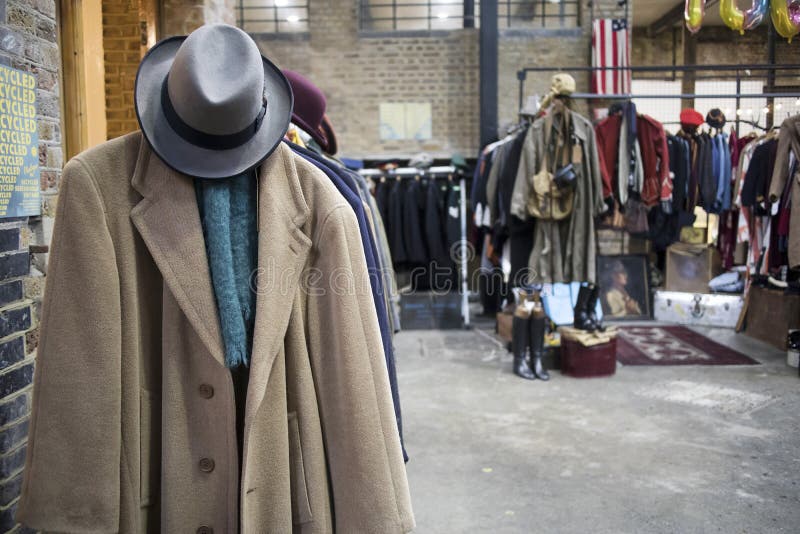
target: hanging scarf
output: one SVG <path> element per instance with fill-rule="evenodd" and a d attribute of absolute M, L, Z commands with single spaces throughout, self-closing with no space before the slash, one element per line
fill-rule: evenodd
<path fill-rule="evenodd" d="M 231 369 L 249 365 L 254 325 L 256 293 L 251 287 L 251 278 L 257 266 L 257 232 L 256 213 L 257 207 L 256 180 L 253 171 L 233 178 L 195 181 L 198 203 L 205 239 L 211 277 L 218 309 L 225 352 L 225 365 Z"/>

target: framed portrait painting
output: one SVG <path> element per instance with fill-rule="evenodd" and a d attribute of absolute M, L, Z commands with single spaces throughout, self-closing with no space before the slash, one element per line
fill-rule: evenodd
<path fill-rule="evenodd" d="M 648 266 L 647 256 L 641 255 L 626 255 L 604 256 L 597 257 L 597 273 L 602 310 L 606 321 L 646 319 L 651 318 Z"/>

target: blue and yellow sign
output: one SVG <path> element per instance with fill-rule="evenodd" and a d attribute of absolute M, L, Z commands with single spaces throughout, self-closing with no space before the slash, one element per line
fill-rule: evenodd
<path fill-rule="evenodd" d="M 36 117 L 36 78 L 28 73 L 0 65 L 0 217 L 14 217 L 40 215 L 41 210 L 38 132 Z"/>

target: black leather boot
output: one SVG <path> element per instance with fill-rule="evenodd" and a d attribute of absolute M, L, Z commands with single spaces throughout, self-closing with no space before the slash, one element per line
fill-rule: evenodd
<path fill-rule="evenodd" d="M 603 332 L 606 330 L 602 323 L 602 321 L 598 318 L 596 313 L 599 296 L 599 289 L 597 285 L 593 284 L 589 284 L 590 291 L 590 295 L 587 306 L 587 312 L 589 319 L 594 325 L 597 331 Z"/>
<path fill-rule="evenodd" d="M 526 379 L 532 380 L 536 378 L 528 362 L 527 355 L 530 345 L 530 317 L 523 314 L 523 310 L 518 309 L 513 318 L 512 331 L 512 350 L 514 358 L 513 367 L 514 373 L 519 376 Z"/>
<path fill-rule="evenodd" d="M 550 376 L 546 369 L 543 368 L 542 360 L 544 349 L 544 342 L 546 317 L 543 308 L 539 304 L 534 310 L 530 320 L 531 366 L 536 377 L 545 381 L 549 380 Z"/>
<path fill-rule="evenodd" d="M 591 288 L 586 286 L 581 286 L 574 311 L 574 328 L 590 332 L 594 332 L 596 329 L 596 325 L 591 319 L 588 306 L 591 295 Z"/>

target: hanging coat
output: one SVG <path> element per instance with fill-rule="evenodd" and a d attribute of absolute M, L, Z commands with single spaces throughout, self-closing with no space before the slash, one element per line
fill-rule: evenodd
<path fill-rule="evenodd" d="M 573 211 L 570 217 L 558 222 L 536 220 L 534 244 L 529 261 L 529 282 L 560 282 L 583 281 L 594 282 L 596 278 L 596 260 L 597 246 L 594 228 L 594 218 L 607 209 L 603 199 L 603 186 L 599 164 L 599 159 L 594 130 L 588 120 L 576 113 L 571 112 L 575 135 L 580 143 L 582 154 L 580 179 L 576 187 Z M 511 214 L 525 221 L 531 218 L 527 210 L 527 203 L 533 187 L 533 177 L 539 171 L 544 151 L 544 119 L 539 119 L 530 127 L 523 147 L 511 202 Z"/>
<path fill-rule="evenodd" d="M 781 126 L 778 142 L 774 169 L 769 189 L 769 198 L 772 202 L 779 200 L 788 180 L 791 180 L 791 204 L 789 240 L 788 248 L 789 266 L 794 267 L 800 265 L 800 170 L 790 176 L 790 153 L 794 154 L 796 159 L 800 159 L 800 115 L 786 119 Z"/>
<path fill-rule="evenodd" d="M 408 263 L 415 265 L 422 265 L 427 264 L 429 258 L 426 240 L 422 230 L 424 217 L 424 206 L 425 196 L 419 180 L 410 180 L 403 193 L 403 239 Z"/>
<path fill-rule="evenodd" d="M 369 277 L 356 217 L 332 184 L 282 143 L 259 169 L 259 221 L 256 319 L 244 424 L 243 455 L 238 454 L 233 383 L 224 362 L 223 346 L 193 180 L 166 167 L 137 132 L 103 144 L 79 155 L 65 166 L 46 287 L 27 455 L 17 520 L 36 530 L 55 532 L 208 532 L 253 534 L 267 532 L 408 532 L 413 526 L 408 487 L 372 294 L 360 281 Z M 353 275 L 352 291 L 332 290 L 331 283 L 346 283 L 341 272 Z"/>
<path fill-rule="evenodd" d="M 426 193 L 425 219 L 424 223 L 431 261 L 437 263 L 439 267 L 446 267 L 450 265 L 450 257 L 445 238 L 445 228 L 444 221 L 445 202 L 441 188 L 441 183 L 434 179 L 430 179 L 427 184 Z"/>
<path fill-rule="evenodd" d="M 388 202 L 388 223 L 390 247 L 393 261 L 395 265 L 404 265 L 410 260 L 406 250 L 404 235 L 404 217 L 403 210 L 404 191 L 401 180 L 395 180 L 391 186 Z"/>

